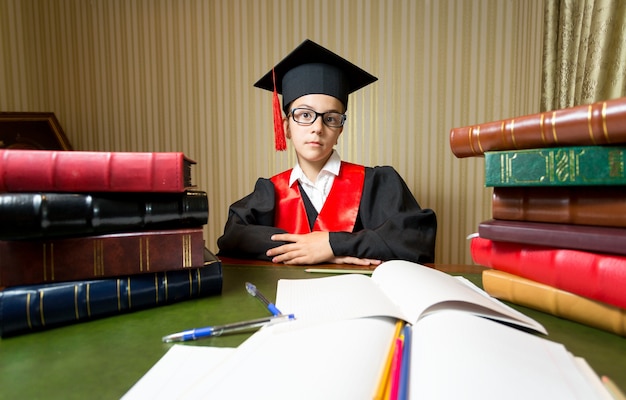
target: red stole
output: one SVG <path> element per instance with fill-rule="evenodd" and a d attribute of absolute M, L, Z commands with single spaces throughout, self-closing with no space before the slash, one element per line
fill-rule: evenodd
<path fill-rule="evenodd" d="M 339 231 L 352 232 L 356 222 L 364 184 L 365 166 L 342 162 L 339 175 L 335 177 L 331 190 L 314 224 L 313 231 Z M 276 201 L 275 208 L 275 226 L 291 233 L 301 234 L 311 232 L 308 221 L 304 204 L 297 183 L 289 188 L 290 169 L 271 178 L 275 188 Z"/>

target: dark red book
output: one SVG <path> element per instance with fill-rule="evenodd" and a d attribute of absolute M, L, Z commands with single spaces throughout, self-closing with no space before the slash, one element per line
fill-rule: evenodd
<path fill-rule="evenodd" d="M 0 150 L 0 192 L 178 192 L 182 192 L 192 188 L 191 166 L 196 163 L 179 152 L 99 152 L 77 151 L 35 150 L 6 150 Z"/>
<path fill-rule="evenodd" d="M 585 297 L 594 300 L 626 309 L 626 257 L 622 256 L 568 249 L 495 241 L 478 237 L 472 237 L 470 247 L 470 252 L 474 262 L 480 265 L 509 273 Z"/>
<path fill-rule="evenodd" d="M 512 221 L 491 219 L 480 223 L 478 227 L 479 237 L 497 241 L 537 245 L 581 250 L 604 253 L 626 255 L 626 229 L 622 228 L 595 226 L 518 221 Z"/>
<path fill-rule="evenodd" d="M 135 232 L 50 240 L 0 241 L 0 286 L 32 285 L 32 284 L 105 278 L 146 273 L 180 270 L 203 266 L 204 241 L 202 227 L 198 228 Z"/>
<path fill-rule="evenodd" d="M 499 187 L 493 189 L 492 208 L 492 217 L 496 219 L 589 225 L 621 227 L 626 227 L 626 186 L 609 186 L 579 187 Z"/>
<path fill-rule="evenodd" d="M 450 134 L 450 146 L 454 155 L 459 158 L 484 155 L 486 151 L 510 150 L 567 146 L 604 145 L 626 143 L 626 97 L 551 111 L 526 115 L 512 118 L 451 129 Z"/>

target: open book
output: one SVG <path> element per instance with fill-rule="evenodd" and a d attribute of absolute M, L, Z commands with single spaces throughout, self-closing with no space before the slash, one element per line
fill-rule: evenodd
<path fill-rule="evenodd" d="M 598 377 L 582 359 L 573 356 L 564 346 L 527 331 L 546 332 L 540 324 L 493 299 L 471 284 L 424 266 L 404 261 L 389 261 L 380 265 L 371 277 L 355 274 L 303 280 L 279 280 L 276 305 L 284 313 L 294 313 L 297 321 L 266 326 L 229 353 L 216 365 L 208 368 L 206 355 L 186 356 L 187 368 L 203 372 L 186 378 L 171 381 L 145 376 L 138 386 L 148 387 L 167 386 L 167 398 L 274 399 L 374 399 L 395 332 L 397 317 L 413 323 L 409 375 L 408 398 L 413 399 L 597 399 L 610 398 Z M 148 392 L 137 386 L 124 400 L 140 398 Z M 161 377 L 169 375 L 162 365 L 157 365 Z M 180 365 L 172 365 L 172 376 Z"/>
<path fill-rule="evenodd" d="M 355 318 L 381 316 L 398 318 L 414 324 L 427 315 L 442 310 L 454 310 L 466 312 L 546 334 L 545 328 L 539 323 L 487 294 L 465 279 L 452 276 L 437 270 L 406 261 L 388 261 L 376 268 L 371 277 L 358 274 L 352 274 L 312 279 L 286 280 L 279 280 L 277 291 L 276 306 L 284 313 L 294 313 L 299 321 L 316 322 Z"/>

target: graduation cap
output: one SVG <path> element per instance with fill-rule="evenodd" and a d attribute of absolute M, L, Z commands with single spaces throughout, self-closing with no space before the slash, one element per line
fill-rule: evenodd
<path fill-rule="evenodd" d="M 327 49 L 307 39 L 281 61 L 270 71 L 253 85 L 256 87 L 274 92 L 273 101 L 274 123 L 276 150 L 282 150 L 286 149 L 280 104 L 278 94 L 282 94 L 283 102 L 283 110 L 287 115 L 289 105 L 299 97 L 309 94 L 324 94 L 332 96 L 341 101 L 346 109 L 349 94 L 377 80 L 374 76 Z"/>

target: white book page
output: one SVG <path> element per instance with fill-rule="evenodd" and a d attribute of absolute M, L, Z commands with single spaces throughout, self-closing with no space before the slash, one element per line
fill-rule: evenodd
<path fill-rule="evenodd" d="M 493 321 L 457 311 L 444 311 L 424 316 L 413 330 L 409 394 L 411 399 L 524 399 L 605 399 L 607 394 L 597 375 L 586 372 L 563 345 L 506 326 Z"/>
<path fill-rule="evenodd" d="M 499 301 L 493 298 L 477 287 L 468 281 L 462 282 L 457 278 L 432 268 L 406 261 L 396 260 L 385 262 L 375 269 L 371 279 L 375 281 L 393 302 L 398 305 L 407 316 L 409 322 L 415 323 L 422 317 L 431 312 L 448 309 L 453 309 L 512 323 L 546 334 L 545 328 L 536 321 Z"/>
<path fill-rule="evenodd" d="M 328 277 L 308 279 L 280 279 L 277 284 L 276 307 L 284 314 L 294 314 L 296 319 L 311 322 L 327 321 L 374 316 L 387 316 L 402 319 L 407 318 L 401 311 L 369 276 L 358 274 L 347 274 Z"/>
<path fill-rule="evenodd" d="M 188 382 L 192 382 L 205 375 L 218 366 L 230 355 L 234 352 L 235 348 L 222 348 L 202 346 L 182 345 L 178 344 L 171 347 L 165 355 L 123 396 L 121 400 L 149 399 L 153 400 L 178 398 Z"/>
<path fill-rule="evenodd" d="M 220 367 L 194 382 L 187 380 L 181 383 L 186 387 L 176 399 L 279 399 L 318 400 L 322 399 L 359 400 L 371 398 L 377 387 L 394 336 L 395 322 L 388 318 L 362 318 L 322 323 L 296 328 L 297 322 L 278 324 L 261 329 L 240 346 Z"/>

